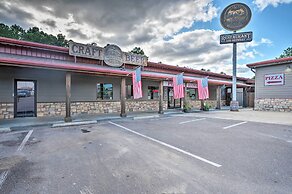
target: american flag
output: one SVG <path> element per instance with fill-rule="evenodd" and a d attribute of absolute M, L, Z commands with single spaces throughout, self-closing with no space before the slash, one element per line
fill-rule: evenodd
<path fill-rule="evenodd" d="M 202 78 L 204 79 L 201 79 L 197 81 L 198 83 L 198 90 L 199 98 L 200 100 L 204 100 L 208 98 L 209 98 L 208 83 L 208 79 L 206 78 Z"/>
<path fill-rule="evenodd" d="M 183 98 L 184 96 L 184 92 L 183 77 L 183 73 L 182 73 L 180 74 L 179 74 L 173 77 L 173 83 L 174 99 L 176 99 Z"/>
<path fill-rule="evenodd" d="M 138 68 L 134 71 L 132 76 L 133 86 L 133 95 L 134 99 L 142 98 L 142 89 L 141 74 L 141 67 Z"/>

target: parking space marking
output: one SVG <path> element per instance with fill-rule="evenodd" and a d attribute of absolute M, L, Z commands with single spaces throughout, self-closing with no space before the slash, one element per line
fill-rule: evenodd
<path fill-rule="evenodd" d="M 275 136 L 267 134 L 257 132 L 259 133 L 257 134 L 264 136 L 276 139 L 287 142 L 288 143 L 292 143 L 292 140 L 289 140 Z"/>
<path fill-rule="evenodd" d="M 110 121 L 109 122 L 109 123 L 125 130 L 132 133 L 144 138 L 145 138 L 152 141 L 164 146 L 172 149 L 189 156 L 193 158 L 197 159 L 204 162 L 216 167 L 221 167 L 222 165 L 216 163 L 201 157 L 193 154 L 189 152 L 188 152 L 176 147 L 161 141 L 148 136 L 142 134 L 128 128 L 118 124 L 114 123 Z"/>
<path fill-rule="evenodd" d="M 152 121 L 164 120 L 169 119 L 174 119 L 171 117 L 166 117 L 162 118 L 150 119 Z"/>
<path fill-rule="evenodd" d="M 10 170 L 7 170 L 3 172 L 0 174 L 0 191 L 2 188 L 3 184 L 5 181 L 7 177 L 10 172 Z"/>
<path fill-rule="evenodd" d="M 21 144 L 20 145 L 17 150 L 18 152 L 22 150 L 24 147 L 29 138 L 33 132 L 33 130 L 30 130 L 23 140 Z"/>
<path fill-rule="evenodd" d="M 226 129 L 238 126 L 244 124 L 248 123 L 245 121 L 243 122 L 242 122 L 235 124 L 225 127 L 222 128 L 225 129 Z"/>
<path fill-rule="evenodd" d="M 26 143 L 30 137 L 33 132 L 33 130 L 30 130 L 27 134 L 18 148 L 17 151 L 18 152 L 22 151 L 22 150 L 24 147 Z M 8 175 L 10 172 L 10 170 L 7 170 L 3 172 L 0 175 L 0 190 L 1 190 L 3 185 L 6 180 Z"/>
<path fill-rule="evenodd" d="M 200 119 L 196 119 L 187 121 L 181 122 L 178 124 L 183 124 L 193 122 L 204 120 L 207 118 L 202 118 Z"/>

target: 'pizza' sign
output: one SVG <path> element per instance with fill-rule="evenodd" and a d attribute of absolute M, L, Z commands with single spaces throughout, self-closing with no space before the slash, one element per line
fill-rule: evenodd
<path fill-rule="evenodd" d="M 267 74 L 269 75 L 265 75 L 265 86 L 283 85 L 284 85 L 284 74 Z"/>

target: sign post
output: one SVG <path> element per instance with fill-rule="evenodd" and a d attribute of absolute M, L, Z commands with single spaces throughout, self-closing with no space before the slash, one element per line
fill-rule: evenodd
<path fill-rule="evenodd" d="M 235 32 L 233 34 L 226 34 L 220 35 L 220 44 L 224 44 L 233 43 L 233 54 L 232 61 L 233 65 L 232 88 L 232 100 L 230 104 L 230 110 L 233 111 L 238 111 L 239 107 L 239 104 L 236 97 L 236 88 L 237 80 L 236 76 L 237 54 L 237 43 L 242 42 L 248 42 L 252 41 L 252 32 L 235 33 L 237 31 L 245 27 L 249 22 L 251 18 L 251 12 L 250 8 L 246 5 L 242 3 L 235 3 L 226 7 L 221 14 L 220 19 L 221 25 L 227 30 Z"/>

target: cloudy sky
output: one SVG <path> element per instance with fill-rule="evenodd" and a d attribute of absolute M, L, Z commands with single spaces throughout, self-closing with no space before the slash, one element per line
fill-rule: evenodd
<path fill-rule="evenodd" d="M 39 27 L 46 32 L 54 34 L 62 33 L 75 42 L 88 43 L 96 42 L 100 46 L 104 46 L 109 43 L 119 45 L 123 51 L 129 51 L 136 46 L 140 47 L 144 50 L 150 61 L 189 67 L 196 69 L 210 69 L 215 72 L 225 72 L 231 75 L 232 61 L 232 45 L 219 45 L 219 35 L 225 33 L 231 33 L 221 28 L 219 19 L 222 11 L 227 5 L 235 2 L 228 0 L 146 0 L 141 1 L 135 0 L 31 0 L 0 0 L 0 22 L 8 25 L 17 24 L 26 29 L 33 26 Z M 238 47 L 238 76 L 252 77 L 253 73 L 244 64 L 269 59 L 273 59 L 281 54 L 283 50 L 292 45 L 291 33 L 292 29 L 292 0 L 249 0 L 244 2 L 251 8 L 253 16 L 250 23 L 243 31 L 254 31 L 254 40 L 249 43 L 241 43 Z"/>

